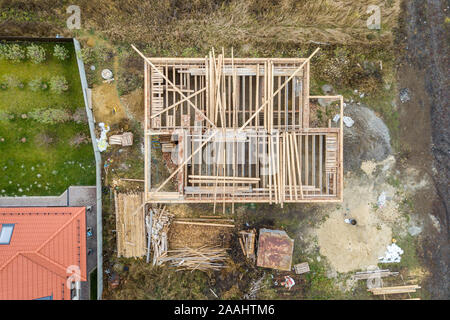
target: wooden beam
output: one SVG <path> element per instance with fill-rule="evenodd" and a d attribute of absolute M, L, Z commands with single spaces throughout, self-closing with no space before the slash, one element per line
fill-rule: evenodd
<path fill-rule="evenodd" d="M 259 113 L 269 102 L 275 95 L 279 93 L 294 76 L 304 67 L 307 63 L 320 49 L 321 48 L 317 48 L 301 65 L 282 85 L 281 87 L 280 87 L 273 93 L 271 95 L 258 109 L 239 129 L 239 131 L 242 131 L 254 117 L 256 117 Z"/>
<path fill-rule="evenodd" d="M 180 91 L 176 85 L 165 76 L 150 60 L 146 57 L 133 45 L 130 46 L 149 64 L 158 74 L 159 74 L 165 79 L 167 83 L 171 85 L 180 95 L 181 97 L 186 98 L 186 96 Z M 187 100 L 188 103 L 206 120 L 215 128 L 217 128 L 213 122 L 207 117 L 203 114 L 203 112 L 196 107 L 190 100 Z"/>

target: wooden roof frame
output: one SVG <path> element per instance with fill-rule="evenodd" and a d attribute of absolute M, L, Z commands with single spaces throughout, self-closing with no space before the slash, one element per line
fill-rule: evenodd
<path fill-rule="evenodd" d="M 145 203 L 215 203 L 231 203 L 244 202 L 264 202 L 282 205 L 286 202 L 342 202 L 343 185 L 343 95 L 325 96 L 309 96 L 310 59 L 318 52 L 319 47 L 307 58 L 234 58 L 233 52 L 230 58 L 226 58 L 223 50 L 217 57 L 213 49 L 206 58 L 181 58 L 147 57 L 132 45 L 135 51 L 144 59 L 145 141 Z M 181 162 L 165 181 L 156 187 L 152 187 L 151 166 L 151 140 L 153 136 L 170 136 L 177 135 L 177 153 Z M 310 128 L 309 100 L 319 98 L 338 101 L 340 118 L 336 126 L 329 125 L 324 128 Z M 261 146 L 268 159 L 269 174 L 259 176 L 260 163 L 252 164 L 252 154 L 256 151 L 258 158 L 262 150 L 251 150 Z M 214 163 L 205 165 L 199 156 L 210 148 L 218 149 Z M 177 184 L 177 192 L 163 192 L 163 187 L 175 177 Z M 238 148 L 243 148 L 246 159 L 242 165 L 233 160 L 239 152 Z M 196 158 L 200 158 L 200 166 L 194 162 Z M 230 143 L 233 151 L 226 151 Z M 231 154 L 232 163 L 227 162 Z"/>

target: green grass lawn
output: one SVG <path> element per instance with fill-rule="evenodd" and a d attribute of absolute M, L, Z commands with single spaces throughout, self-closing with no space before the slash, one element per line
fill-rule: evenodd
<path fill-rule="evenodd" d="M 54 43 L 40 44 L 47 50 L 47 60 L 41 64 L 34 64 L 28 60 L 18 63 L 14 63 L 0 59 L 0 79 L 5 75 L 13 75 L 26 84 L 23 89 L 16 88 L 0 89 L 0 111 L 15 115 L 13 119 L 0 119 L 0 137 L 5 140 L 0 142 L 0 196 L 18 196 L 27 195 L 31 196 L 58 195 L 71 185 L 95 185 L 95 164 L 92 146 L 88 141 L 77 146 L 71 146 L 71 142 L 77 134 L 90 137 L 87 123 L 77 123 L 71 120 L 63 123 L 49 125 L 38 122 L 30 118 L 22 119 L 21 115 L 36 109 L 49 108 L 55 108 L 64 109 L 71 113 L 80 108 L 85 108 L 73 44 L 68 42 L 63 44 L 70 52 L 70 58 L 62 62 L 52 56 Z M 34 92 L 29 89 L 28 82 L 33 79 L 40 78 L 47 83 L 51 76 L 62 75 L 68 80 L 69 90 L 61 94 L 53 93 L 49 90 Z M 42 135 L 52 138 L 52 142 L 42 143 Z M 21 138 L 26 138 L 26 142 L 21 142 Z"/>

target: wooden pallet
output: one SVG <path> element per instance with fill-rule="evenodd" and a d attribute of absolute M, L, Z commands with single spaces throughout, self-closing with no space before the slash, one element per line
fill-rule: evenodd
<path fill-rule="evenodd" d="M 309 264 L 307 262 L 303 262 L 305 263 L 302 263 L 294 265 L 294 270 L 296 274 L 301 274 L 306 273 L 310 271 Z"/>

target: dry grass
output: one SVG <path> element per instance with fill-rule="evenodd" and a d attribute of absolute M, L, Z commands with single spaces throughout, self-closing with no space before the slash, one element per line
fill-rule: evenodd
<path fill-rule="evenodd" d="M 318 42 L 333 44 L 368 43 L 368 37 L 374 37 L 369 43 L 384 43 L 392 41 L 392 30 L 395 26 L 400 7 L 400 0 L 254 0 L 195 0 L 191 1 L 171 0 L 138 1 L 134 0 L 101 1 L 83 0 L 78 3 L 81 9 L 83 30 L 97 30 L 117 43 L 128 43 L 149 44 L 161 54 L 168 50 L 183 55 L 185 48 L 192 48 L 188 54 L 196 53 L 201 55 L 212 46 L 220 46 L 229 47 L 234 45 L 236 50 L 251 51 L 252 45 L 264 42 L 271 42 L 275 44 L 304 44 Z M 69 35 L 70 31 L 63 27 L 66 18 L 65 7 L 57 5 L 53 6 L 43 5 L 41 1 L 20 0 L 14 1 L 5 0 L 0 3 L 0 8 L 14 8 L 16 13 L 11 17 L 17 20 L 27 12 L 31 15 L 30 21 L 15 21 L 27 30 L 24 24 L 36 24 L 36 21 L 44 22 L 48 17 L 56 17 L 61 23 L 53 25 L 58 31 Z M 366 21 L 369 15 L 366 11 L 369 4 L 380 5 L 382 17 L 382 29 L 379 33 L 366 28 Z M 9 19 L 9 30 L 14 30 L 13 19 Z"/>

